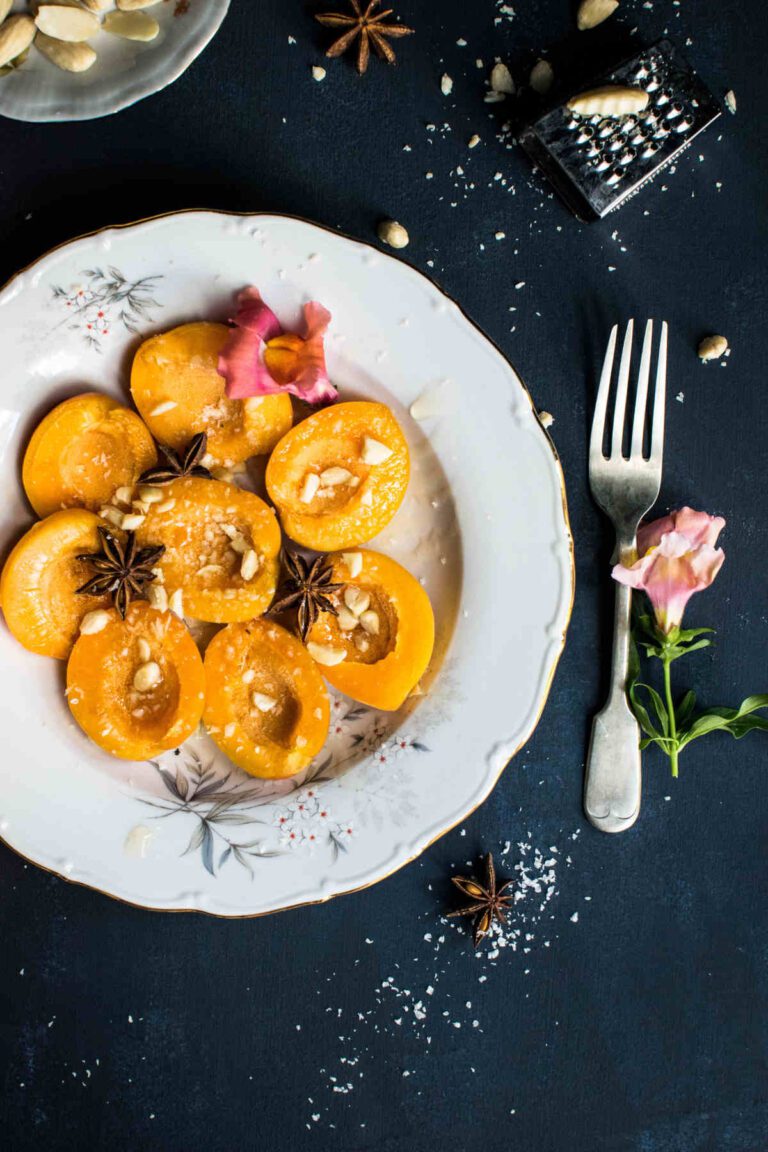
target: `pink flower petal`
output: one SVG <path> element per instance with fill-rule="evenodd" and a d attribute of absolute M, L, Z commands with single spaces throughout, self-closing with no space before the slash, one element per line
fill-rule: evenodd
<path fill-rule="evenodd" d="M 694 547 L 704 544 L 714 547 L 720 533 L 726 525 L 723 517 L 713 516 L 703 512 L 698 512 L 688 507 L 684 507 L 674 514 L 675 520 L 675 530 L 686 536 Z"/>
<path fill-rule="evenodd" d="M 657 547 L 663 535 L 674 530 L 675 526 L 674 516 L 671 514 L 640 526 L 637 535 L 637 550 L 639 556 L 643 556 L 652 548 Z"/>
<path fill-rule="evenodd" d="M 309 302 L 304 309 L 307 332 L 306 338 L 297 339 L 295 377 L 280 382 L 272 376 L 265 362 L 265 350 L 268 342 L 283 334 L 283 328 L 275 315 L 264 302 L 257 288 L 249 286 L 238 295 L 238 309 L 233 321 L 234 327 L 219 357 L 218 372 L 226 379 L 226 396 L 235 399 L 288 392 L 312 404 L 328 402 L 336 398 L 337 392 L 328 378 L 325 363 L 324 338 L 332 315 L 318 302 Z"/>
<path fill-rule="evenodd" d="M 232 323 L 240 328 L 244 328 L 259 335 L 266 342 L 282 333 L 283 329 L 277 317 L 264 302 L 258 289 L 253 286 L 248 286 L 240 292 L 237 299 L 238 309 Z"/>
<path fill-rule="evenodd" d="M 337 398 L 337 391 L 328 378 L 325 361 L 324 337 L 331 320 L 331 313 L 316 301 L 305 304 L 304 309 L 307 332 L 304 344 L 298 355 L 298 371 L 295 379 L 286 389 L 298 397 L 313 405 L 330 402 Z"/>
<path fill-rule="evenodd" d="M 283 390 L 272 379 L 263 363 L 263 351 L 266 341 L 280 334 L 282 330 L 278 319 L 263 301 L 257 288 L 250 286 L 241 291 L 238 297 L 238 309 L 233 321 L 234 326 L 220 354 L 217 368 L 218 372 L 226 381 L 226 393 L 229 398 L 238 399 L 261 395 L 273 394 Z"/>
<path fill-rule="evenodd" d="M 648 526 L 648 539 L 658 538 L 632 565 L 615 565 L 612 575 L 618 582 L 645 592 L 651 602 L 658 625 L 667 633 L 674 627 L 680 625 L 687 602 L 693 594 L 710 586 L 724 562 L 724 552 L 712 546 L 723 526 L 722 518 L 714 517 L 688 509 L 683 509 Z M 658 533 L 658 526 L 668 527 L 675 523 L 676 529 Z M 679 530 L 684 526 L 687 532 Z"/>

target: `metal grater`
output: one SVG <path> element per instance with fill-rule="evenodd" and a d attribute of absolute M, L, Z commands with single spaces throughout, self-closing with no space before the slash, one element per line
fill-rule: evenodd
<path fill-rule="evenodd" d="M 682 153 L 694 137 L 722 114 L 720 105 L 672 43 L 664 38 L 595 82 L 594 87 L 610 84 L 643 88 L 651 97 L 644 112 L 619 118 L 583 117 L 571 112 L 564 101 L 522 132 L 519 141 L 574 213 L 581 219 L 601 218 L 613 211 Z"/>

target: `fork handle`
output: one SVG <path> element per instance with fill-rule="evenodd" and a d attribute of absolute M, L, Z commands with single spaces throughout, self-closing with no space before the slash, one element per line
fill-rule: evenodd
<path fill-rule="evenodd" d="M 615 584 L 614 627 L 610 689 L 606 704 L 593 720 L 585 780 L 584 805 L 587 817 L 594 826 L 605 832 L 619 832 L 631 827 L 639 814 L 641 799 L 641 760 L 638 725 L 628 703 L 627 694 L 630 631 L 631 589 L 621 584 Z M 622 561 L 631 562 L 635 556 L 635 531 L 617 534 L 617 554 Z"/>

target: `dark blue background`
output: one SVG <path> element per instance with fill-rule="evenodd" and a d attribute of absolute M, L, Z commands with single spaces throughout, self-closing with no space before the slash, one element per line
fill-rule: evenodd
<path fill-rule="evenodd" d="M 601 701 L 609 621 L 607 533 L 587 495 L 585 448 L 595 369 L 611 321 L 653 314 L 671 322 L 670 403 L 662 506 L 689 502 L 727 517 L 726 563 L 716 586 L 691 606 L 689 622 L 717 625 L 718 643 L 685 667 L 707 703 L 727 703 L 768 687 L 766 432 L 766 18 L 763 0 L 623 0 L 620 17 L 588 35 L 574 35 L 570 0 L 516 0 L 517 16 L 494 24 L 495 0 L 398 0 L 397 11 L 419 34 L 399 43 L 397 71 L 376 60 L 361 81 L 348 61 L 330 62 L 323 84 L 310 77 L 329 36 L 310 19 L 317 6 L 284 0 L 236 0 L 219 36 L 177 84 L 114 118 L 77 125 L 0 124 L 0 275 L 5 277 L 55 244 L 93 228 L 184 206 L 294 212 L 371 241 L 380 215 L 398 217 L 412 234 L 406 258 L 433 274 L 504 349 L 556 422 L 552 431 L 565 468 L 577 560 L 577 595 L 568 643 L 540 728 L 480 810 L 410 867 L 366 892 L 262 920 L 231 922 L 134 910 L 46 874 L 0 850 L 3 1137 L 7 1148 L 184 1152 L 260 1149 L 418 1150 L 439 1146 L 470 1152 L 759 1152 L 766 1147 L 766 736 L 712 737 L 685 752 L 678 782 L 658 754 L 645 755 L 644 809 L 635 830 L 613 839 L 592 831 L 581 814 L 582 771 L 590 716 Z M 484 76 L 473 61 L 505 57 L 519 78 L 547 47 L 562 83 L 669 31 L 718 95 L 735 88 L 739 114 L 722 118 L 669 173 L 603 224 L 579 225 L 551 196 L 517 148 L 503 149 L 494 132 L 506 111 L 482 103 Z M 529 898 L 532 949 L 477 960 L 461 933 L 440 923 L 451 870 L 508 841 L 505 872 L 518 860 L 517 841 L 560 850 L 556 892 L 543 914 Z M 726 334 L 734 350 L 725 368 L 697 362 L 695 342 L 709 330 Z M 401 1013 L 405 999 L 380 984 L 389 978 L 430 1005 L 421 1030 Z M 457 163 L 476 185 L 465 196 L 454 188 Z M 443 70 L 456 81 L 452 98 L 439 92 Z M 514 196 L 492 178 L 498 171 L 515 187 Z M 470 154 L 465 142 L 474 131 L 484 139 Z"/>

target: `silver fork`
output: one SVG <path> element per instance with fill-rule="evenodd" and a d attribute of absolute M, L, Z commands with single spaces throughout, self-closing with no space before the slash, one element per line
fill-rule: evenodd
<path fill-rule="evenodd" d="M 658 498 L 662 474 L 668 329 L 665 321 L 661 326 L 650 437 L 650 456 L 643 455 L 653 343 L 653 321 L 647 321 L 637 382 L 629 459 L 622 452 L 632 352 L 634 321 L 630 319 L 625 333 L 616 388 L 609 457 L 604 456 L 603 446 L 618 327 L 613 327 L 604 361 L 592 425 L 589 455 L 589 476 L 592 495 L 613 524 L 616 534 L 616 559 L 630 564 L 636 557 L 637 526 Z M 608 700 L 594 719 L 587 762 L 584 800 L 585 812 L 593 825 L 606 832 L 618 832 L 630 827 L 638 817 L 641 800 L 641 762 L 638 727 L 627 698 L 630 627 L 631 589 L 616 583 L 611 677 Z"/>

